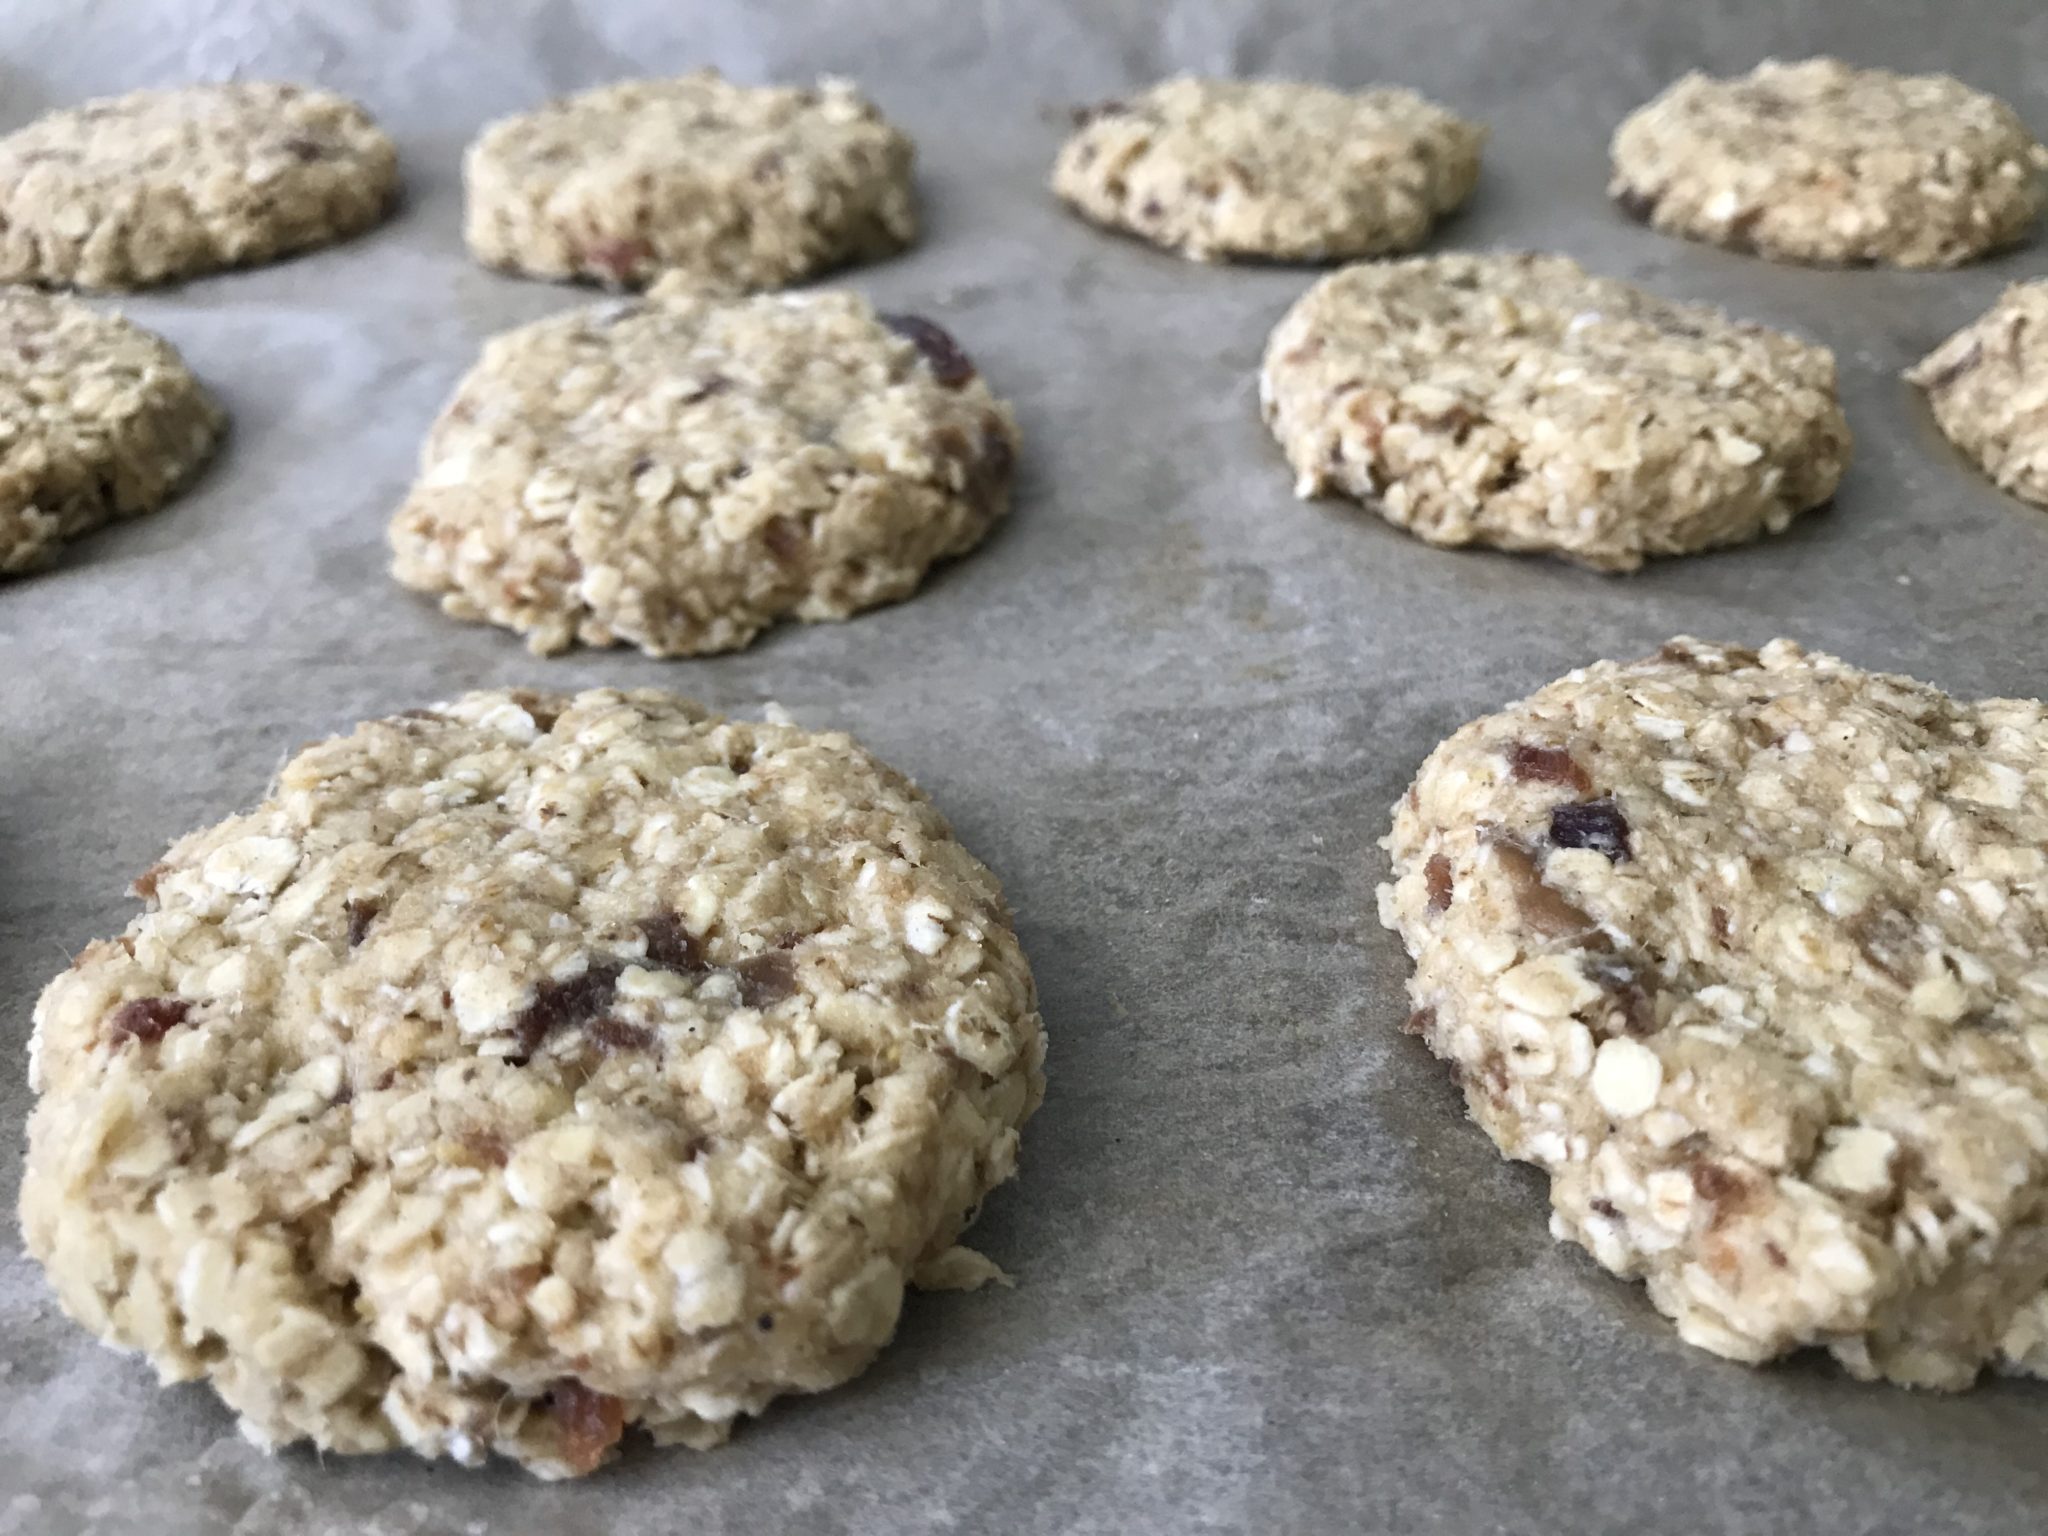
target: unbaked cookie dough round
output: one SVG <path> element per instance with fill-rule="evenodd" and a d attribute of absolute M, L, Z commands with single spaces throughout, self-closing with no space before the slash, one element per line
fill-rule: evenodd
<path fill-rule="evenodd" d="M 1988 312 L 1955 334 L 1905 375 L 1925 391 L 1937 422 L 1954 445 L 1983 468 L 2002 489 L 2037 505 L 2048 506 L 2048 280 L 2012 285 Z"/>
<path fill-rule="evenodd" d="M 846 81 L 827 78 L 811 89 L 740 86 L 708 69 L 678 78 L 628 81 L 582 92 L 489 125 L 465 156 L 465 236 L 471 252 L 486 265 L 537 277 L 583 279 L 617 287 L 641 287 L 666 269 L 687 273 L 698 282 L 752 290 L 783 287 L 831 268 L 892 256 L 917 238 L 912 143 Z"/>
<path fill-rule="evenodd" d="M 2048 711 L 2032 700 L 1964 700 L 1777 641 L 1759 652 L 1680 639 L 1645 661 L 1595 664 L 1459 731 L 1432 754 L 1395 812 L 1381 913 L 1415 959 L 1409 1029 L 1455 1067 L 1473 1116 L 1506 1154 L 1549 1175 L 1553 1230 L 1623 1277 L 1638 1277 L 1689 1343 L 1749 1363 L 1818 1345 L 1858 1377 L 1947 1389 L 1967 1387 L 1985 1365 L 2048 1374 L 2048 967 Z"/>
<path fill-rule="evenodd" d="M 397 183 L 396 148 L 359 105 L 334 93 L 284 83 L 242 82 L 137 92 L 51 113 L 0 140 L 0 280 L 112 289 L 137 288 L 272 259 L 343 239 L 380 222 L 392 204 Z"/>
<path fill-rule="evenodd" d="M 591 1472 L 635 1425 L 662 1441 L 709 1447 L 779 1394 L 826 1389 L 857 1374 L 893 1334 L 906 1283 L 925 1270 L 944 1284 L 993 1267 L 953 1245 L 985 1194 L 1014 1171 L 1019 1128 L 1040 1100 L 1043 1046 L 1033 984 L 997 883 L 914 786 L 841 734 L 725 720 L 661 693 L 596 691 L 569 697 L 485 691 L 302 749 L 257 809 L 181 839 L 135 885 L 149 906 L 118 939 L 90 944 L 38 1003 L 31 1064 L 36 1093 L 20 1205 L 26 1241 L 71 1316 L 111 1345 L 145 1355 L 165 1382 L 208 1379 L 256 1443 L 355 1453 L 400 1448 L 475 1465 L 495 1451 L 551 1478 Z"/>
<path fill-rule="evenodd" d="M 1437 220 L 1464 202 L 1476 181 L 1485 131 L 1405 89 L 1378 87 L 1352 92 L 1286 81 L 1230 81 L 1182 77 L 1127 99 L 1088 109 L 1055 161 L 1051 187 L 1085 217 L 1203 260 L 1254 258 L 1295 261 L 1332 261 L 1413 249 Z"/>
<path fill-rule="evenodd" d="M 921 317 L 880 315 L 850 292 L 713 299 L 672 277 L 642 300 L 559 315 L 494 339 L 431 430 L 418 482 L 390 528 L 398 581 L 442 596 L 446 612 L 523 631 L 536 652 L 626 642 L 658 657 L 736 649 L 779 619 L 832 620 L 911 594 L 933 563 L 974 547 L 1006 511 L 1017 437 L 1010 417 L 945 330 Z"/>
<path fill-rule="evenodd" d="M 1611 196 L 1661 231 L 1787 261 L 1833 264 L 1879 263 L 1908 268 L 1952 267 L 2022 240 L 2048 200 L 2048 153 L 2008 105 L 1945 75 L 1905 75 L 1819 58 L 1796 63 L 1767 61 L 1745 76 L 1726 80 L 1690 73 L 1627 119 L 1613 136 Z"/>
<path fill-rule="evenodd" d="M 1268 344 L 1260 383 L 1264 414 L 1294 468 L 1301 497 L 1336 490 L 1431 543 L 1554 553 L 1607 572 L 1634 570 L 1646 556 L 1692 552 L 1773 533 L 1831 496 L 1849 457 L 1850 435 L 1837 400 L 1834 360 L 1826 349 L 1700 306 L 1672 303 L 1550 255 L 1451 255 L 1349 267 L 1322 279 L 1283 318 Z"/>
<path fill-rule="evenodd" d="M 182 488 L 210 458 L 224 430 L 225 416 L 169 343 L 117 316 L 100 314 L 75 300 L 22 288 L 0 288 L 0 578 L 46 565 L 61 543 L 111 521 L 156 510 Z"/>

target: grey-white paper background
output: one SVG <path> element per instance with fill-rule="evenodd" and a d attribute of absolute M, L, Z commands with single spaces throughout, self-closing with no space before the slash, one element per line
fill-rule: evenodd
<path fill-rule="evenodd" d="M 778 699 L 805 723 L 849 728 L 927 787 L 1009 887 L 1043 991 L 1052 1083 L 1022 1164 L 976 1230 L 1018 1288 L 912 1300 L 894 1346 L 854 1385 L 775 1408 L 714 1455 L 639 1450 L 586 1484 L 542 1486 L 514 1471 L 254 1453 L 204 1388 L 164 1391 L 64 1321 L 10 1228 L 0 1240 L 0 1532 L 436 1533 L 897 1532 L 2040 1530 L 2048 1487 L 2048 1388 L 1998 1380 L 1956 1399 L 1861 1386 L 1812 1361 L 1752 1372 L 1682 1346 L 1639 1294 L 1548 1239 L 1539 1179 L 1498 1160 L 1424 1050 L 1398 1033 L 1404 958 L 1370 916 L 1385 812 L 1427 747 L 1464 720 L 1593 657 L 1641 654 L 1680 630 L 1753 643 L 1781 632 L 1965 692 L 2041 693 L 2048 516 L 1999 497 L 1944 445 L 1898 370 L 2048 258 L 2039 248 L 1952 275 L 1793 270 L 1654 237 L 1604 203 L 1604 142 L 1615 120 L 1679 71 L 1816 51 L 1967 76 L 2048 129 L 2048 13 L 2034 0 L 1185 0 L 842 0 L 838 3 L 351 0 L 5 0 L 0 5 L 0 129 L 88 95 L 236 73 L 312 80 L 364 98 L 399 139 L 409 193 L 392 224 L 344 248 L 127 302 L 183 350 L 235 417 L 226 455 L 172 510 L 79 545 L 57 571 L 0 589 L 0 1122 L 21 1124 L 31 1002 L 70 953 L 133 915 L 123 887 L 175 835 L 248 803 L 294 744 L 379 714 L 484 685 L 663 685 L 741 712 Z M 742 655 L 667 664 L 605 652 L 536 661 L 505 633 L 455 625 L 385 578 L 382 534 L 427 421 L 486 335 L 588 297 L 475 269 L 458 243 L 458 152 L 478 123 L 560 90 L 709 63 L 749 81 L 851 73 L 919 140 L 928 234 L 916 252 L 847 280 L 953 327 L 1016 407 L 1029 445 L 1009 526 L 908 604 L 843 625 L 784 629 Z M 1201 268 L 1070 222 L 1041 188 L 1066 108 L 1180 69 L 1411 83 L 1494 127 L 1484 182 L 1441 244 L 1558 248 L 1610 273 L 1810 334 L 1837 348 L 1859 455 L 1833 510 L 1764 545 L 1612 580 L 1529 559 L 1433 551 L 1339 505 L 1301 506 L 1254 408 L 1262 336 L 1312 274 L 1292 268 Z M 11 1208 L 21 1165 L 13 1132 L 0 1144 L 0 1195 Z"/>

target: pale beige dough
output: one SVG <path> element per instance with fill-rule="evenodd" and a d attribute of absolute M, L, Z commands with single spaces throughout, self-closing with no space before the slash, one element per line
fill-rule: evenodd
<path fill-rule="evenodd" d="M 30 1072 L 37 1097 L 20 1195 L 24 1235 L 67 1312 L 108 1344 L 144 1355 L 164 1382 L 207 1379 L 257 1444 L 354 1453 L 400 1448 L 475 1465 L 495 1451 L 549 1478 L 593 1471 L 630 1428 L 705 1448 L 778 1395 L 830 1388 L 858 1373 L 892 1335 L 907 1280 L 974 1281 L 992 1268 L 953 1245 L 985 1195 L 1014 1170 L 1020 1126 L 1040 1100 L 1043 1045 L 1032 980 L 997 883 L 917 789 L 843 735 L 724 720 L 663 693 L 596 691 L 569 697 L 485 691 L 302 749 L 256 809 L 184 838 L 135 883 L 148 908 L 115 940 L 91 943 L 37 1003 Z"/>
<path fill-rule="evenodd" d="M 1055 161 L 1051 183 L 1055 193 L 1085 217 L 1201 259 L 1342 260 L 1415 248 L 1439 219 L 1461 205 L 1476 184 L 1485 130 L 1402 88 L 1375 87 L 1353 92 L 1287 81 L 1235 81 L 1180 77 L 1127 99 L 1088 109 Z"/>
<path fill-rule="evenodd" d="M 686 273 L 699 284 L 751 290 L 783 287 L 831 268 L 887 257 L 912 244 L 918 231 L 911 142 L 845 80 L 827 79 L 810 89 L 741 86 L 709 69 L 677 78 L 625 81 L 558 99 L 538 109 L 491 123 L 464 158 L 465 234 L 471 252 L 486 265 L 534 276 L 639 288 L 667 269 Z"/>
<path fill-rule="evenodd" d="M 224 414 L 169 343 L 115 315 L 103 314 L 71 299 L 20 288 L 0 289 L 0 578 L 47 565 L 61 543 L 115 520 L 156 510 L 186 484 L 211 457 L 226 425 Z"/>
<path fill-rule="evenodd" d="M 1017 437 L 1009 414 L 944 330 L 916 316 L 880 316 L 849 292 L 710 299 L 673 277 L 640 301 L 559 315 L 494 339 L 431 430 L 418 481 L 391 526 L 395 576 L 406 585 L 439 594 L 448 613 L 519 629 L 537 652 L 627 642 L 659 657 L 742 647 L 777 619 L 833 620 L 911 594 L 933 563 L 974 547 L 1006 511 Z"/>
<path fill-rule="evenodd" d="M 286 83 L 240 82 L 142 91 L 53 112 L 0 140 L 0 280 L 110 289 L 138 288 L 264 261 L 343 239 L 380 222 L 392 205 L 397 185 L 396 148 L 359 105 L 334 93 Z"/>
<path fill-rule="evenodd" d="M 1905 375 L 1925 391 L 1937 422 L 1956 447 L 1980 465 L 2002 489 L 2038 505 L 2048 505 L 2048 281 L 2012 285 L 1986 314 L 1960 330 Z"/>
<path fill-rule="evenodd" d="M 1879 263 L 1910 268 L 1952 267 L 2022 240 L 2048 197 L 2048 152 L 2008 105 L 1945 75 L 1905 75 L 1818 58 L 1794 63 L 1769 60 L 1737 79 L 1688 74 L 1623 122 L 1613 138 L 1611 196 L 1660 230 L 1781 260 L 1830 264 Z"/>
<path fill-rule="evenodd" d="M 1641 1278 L 1690 1343 L 1745 1362 L 1821 1346 L 1857 1376 L 1939 1388 L 1968 1387 L 1983 1367 L 2048 1368 L 2048 710 L 2033 700 L 1965 700 L 1777 641 L 1757 652 L 1678 639 L 1646 661 L 1597 663 L 1457 732 L 1431 755 L 1395 811 L 1381 915 L 1414 957 L 1409 1028 L 1456 1068 L 1473 1116 L 1504 1152 L 1549 1174 L 1553 1231 L 1619 1275 Z"/>
<path fill-rule="evenodd" d="M 1263 412 L 1295 472 L 1299 496 L 1339 492 L 1431 543 L 1555 553 L 1600 570 L 1631 571 L 1647 556 L 1687 553 L 1773 534 L 1831 497 L 1849 458 L 1851 437 L 1837 400 L 1835 362 L 1827 349 L 1701 306 L 1673 303 L 1550 255 L 1450 255 L 1351 266 L 1321 279 L 1284 317 L 1269 340 L 1260 381 Z"/>

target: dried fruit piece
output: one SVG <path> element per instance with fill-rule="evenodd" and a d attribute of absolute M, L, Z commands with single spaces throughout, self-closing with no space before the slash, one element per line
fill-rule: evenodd
<path fill-rule="evenodd" d="M 515 1017 L 513 1027 L 521 1055 L 532 1055 L 554 1030 L 565 1025 L 583 1025 L 606 1011 L 614 1000 L 622 967 L 615 962 L 593 962 L 583 973 L 565 980 L 546 979 L 537 984 L 532 1002 Z"/>
<path fill-rule="evenodd" d="M 1534 782 L 1564 785 L 1582 794 L 1591 792 L 1591 779 L 1566 748 L 1516 741 L 1508 751 L 1511 776 L 1519 782 Z"/>
<path fill-rule="evenodd" d="M 604 1054 L 651 1050 L 655 1044 L 656 1038 L 654 1031 L 625 1022 L 609 1015 L 602 1015 L 585 1026 L 587 1035 Z"/>
<path fill-rule="evenodd" d="M 940 383 L 953 388 L 961 387 L 976 376 L 975 366 L 949 332 L 935 322 L 915 314 L 883 313 L 876 317 L 890 329 L 905 337 L 917 348 Z"/>
<path fill-rule="evenodd" d="M 1881 907 L 1862 912 L 1848 924 L 1849 932 L 1862 954 L 1875 969 L 1900 986 L 1910 986 L 1918 972 L 1925 947 L 1916 923 L 1895 907 Z"/>
<path fill-rule="evenodd" d="M 696 973 L 706 969 L 699 940 L 685 928 L 679 917 L 672 913 L 664 913 L 643 921 L 640 926 L 646 945 L 646 958 L 649 963 L 674 971 Z"/>
<path fill-rule="evenodd" d="M 626 1410 L 622 1398 L 596 1391 L 574 1378 L 564 1378 L 551 1385 L 543 1400 L 561 1435 L 562 1457 L 574 1475 L 582 1476 L 596 1469 L 623 1436 Z"/>
<path fill-rule="evenodd" d="M 1613 799 L 1603 798 L 1594 801 L 1562 804 L 1553 808 L 1550 820 L 1550 838 L 1559 848 L 1592 849 L 1601 853 L 1614 863 L 1626 862 L 1631 856 L 1628 840 L 1630 830 L 1626 817 Z"/>
<path fill-rule="evenodd" d="M 803 525 L 793 517 L 779 515 L 770 519 L 763 527 L 763 541 L 775 559 L 786 564 L 793 564 L 800 560 L 809 549 L 809 540 Z"/>
<path fill-rule="evenodd" d="M 583 249 L 583 264 L 613 282 L 622 283 L 629 281 L 654 255 L 653 247 L 644 239 L 626 238 L 622 239 L 598 239 Z"/>
<path fill-rule="evenodd" d="M 191 1006 L 185 999 L 168 996 L 131 999 L 115 1011 L 108 1021 L 109 1037 L 117 1043 L 130 1038 L 146 1043 L 153 1043 L 162 1039 L 169 1030 L 185 1022 Z"/>
<path fill-rule="evenodd" d="M 741 1004 L 746 1007 L 766 1009 L 794 995 L 796 990 L 794 962 L 786 952 L 777 950 L 761 954 L 739 962 L 733 969 L 738 981 Z"/>
<path fill-rule="evenodd" d="M 156 901 L 158 885 L 162 877 L 171 871 L 171 865 L 159 861 L 133 880 L 130 887 L 131 894 L 147 902 Z"/>
<path fill-rule="evenodd" d="M 347 924 L 347 944 L 352 949 L 360 945 L 365 937 L 370 925 L 381 912 L 381 904 L 373 899 L 349 898 L 343 903 Z"/>
<path fill-rule="evenodd" d="M 1508 881 L 1521 918 L 1539 935 L 1551 938 L 1576 938 L 1597 930 L 1598 924 L 1592 917 L 1544 882 L 1533 855 L 1521 845 L 1502 839 L 1490 844 L 1492 859 Z"/>
<path fill-rule="evenodd" d="M 1454 880 L 1451 866 L 1447 857 L 1440 853 L 1431 856 L 1425 866 L 1424 874 L 1428 907 L 1432 912 L 1441 912 L 1450 906 L 1454 889 Z"/>
<path fill-rule="evenodd" d="M 1656 198 L 1633 187 L 1624 185 L 1614 190 L 1613 199 L 1622 211 L 1639 222 L 1649 223 L 1654 215 L 1657 203 Z"/>

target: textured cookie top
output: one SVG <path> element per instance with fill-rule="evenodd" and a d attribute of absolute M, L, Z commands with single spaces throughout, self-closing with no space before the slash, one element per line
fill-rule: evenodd
<path fill-rule="evenodd" d="M 700 1444 L 782 1391 L 825 1388 L 855 1372 L 891 1334 L 907 1273 L 946 1250 L 984 1194 L 1012 1171 L 1019 1125 L 1038 1101 L 1042 1049 L 1032 983 L 997 885 L 917 789 L 841 735 L 727 721 L 664 694 L 599 691 L 568 698 L 481 692 L 304 749 L 256 810 L 180 840 L 136 885 L 150 907 L 118 940 L 90 945 L 38 1005 L 24 1228 L 69 1310 L 114 1342 L 146 1352 L 169 1379 L 208 1375 L 258 1439 L 477 1458 L 493 1448 L 550 1475 L 590 1471 L 631 1423 Z"/>
<path fill-rule="evenodd" d="M 739 86 L 710 69 L 677 78 L 626 81 L 579 93 L 489 125 L 470 148 L 465 161 L 466 234 L 473 252 L 484 262 L 542 276 L 581 278 L 637 287 L 669 267 L 746 288 L 779 287 L 827 267 L 893 253 L 916 238 L 911 143 L 845 80 L 827 79 L 809 89 Z"/>
<path fill-rule="evenodd" d="M 1476 180 L 1485 131 L 1405 89 L 1381 87 L 1352 92 L 1293 82 L 1176 78 L 1123 101 L 1090 108 L 1056 160 L 1051 181 L 1056 193 L 1088 217 L 1206 260 L 1240 257 L 1325 261 L 1411 248 L 1420 242 L 1436 219 L 1465 200 Z"/>
<path fill-rule="evenodd" d="M 58 543 L 118 516 L 152 510 L 210 456 L 224 425 L 223 415 L 169 344 L 115 315 L 104 315 L 70 299 L 19 288 L 0 288 L 0 575 L 29 569 L 45 561 Z"/>
<path fill-rule="evenodd" d="M 1263 406 L 1307 496 L 1334 488 L 1376 506 L 1387 518 L 1435 542 L 1552 550 L 1602 569 L 1632 569 L 1647 554 L 1683 552 L 1776 529 L 1831 494 L 1848 455 L 1849 435 L 1835 395 L 1835 366 L 1828 350 L 1700 306 L 1672 303 L 1552 255 L 1450 255 L 1350 267 L 1321 279 L 1286 315 L 1269 340 L 1261 381 Z"/>
<path fill-rule="evenodd" d="M 1646 662 L 1596 664 L 1458 732 L 1432 754 L 1396 812 L 1383 914 L 1415 956 L 1415 1027 L 1460 1067 L 1475 1113 L 1508 1153 L 1550 1169 L 1561 1226 L 1615 1270 L 1649 1275 L 1653 1294 L 1694 1342 L 1745 1359 L 1824 1342 L 1860 1373 L 1948 1387 L 1967 1384 L 2048 1277 L 2041 1227 L 2048 1159 L 2048 712 L 2031 700 L 1959 701 L 1905 678 L 1871 674 L 1780 640 L 1759 653 L 1677 640 Z"/>
<path fill-rule="evenodd" d="M 1903 75 L 1822 58 L 1796 63 L 1767 61 L 1745 76 L 1726 80 L 1690 73 L 1625 121 L 1614 136 L 1612 194 L 1661 229 L 1786 259 L 1837 263 L 1871 261 L 1914 267 L 1951 266 L 2020 239 L 2048 197 L 2048 154 L 2008 105 L 1945 75 Z"/>
<path fill-rule="evenodd" d="M 2048 281 L 2011 285 L 1991 309 L 1943 343 L 1907 373 L 1907 379 L 1927 391 L 1931 407 L 1944 432 L 1963 451 L 1978 461 L 2001 487 L 2036 504 L 2048 505 Z"/>
<path fill-rule="evenodd" d="M 246 82 L 138 92 L 57 111 L 0 140 L 0 278 L 102 287 L 138 286 L 264 259 L 355 232 L 376 221 L 388 206 L 396 181 L 396 149 L 359 106 L 340 95 L 290 84 Z"/>
<path fill-rule="evenodd" d="M 658 656 L 738 647 L 779 617 L 834 618 L 908 594 L 934 560 L 969 549 L 1005 510 L 1016 435 L 1008 415 L 949 336 L 928 320 L 877 315 L 864 300 L 847 292 L 714 300 L 671 280 L 639 303 L 562 314 L 494 339 L 434 427 L 423 454 L 421 478 L 392 526 L 396 575 L 408 585 L 451 593 L 450 611 L 526 630 L 537 650 L 628 641 Z"/>

